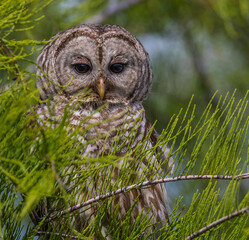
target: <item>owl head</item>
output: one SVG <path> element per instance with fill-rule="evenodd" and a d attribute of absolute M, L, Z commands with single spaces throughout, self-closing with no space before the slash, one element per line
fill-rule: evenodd
<path fill-rule="evenodd" d="M 123 103 L 142 102 L 147 96 L 151 85 L 152 77 L 151 67 L 148 55 L 141 43 L 136 38 L 123 28 L 115 25 L 92 25 L 82 24 L 71 28 L 57 34 L 51 40 L 43 49 L 37 60 L 38 67 L 37 74 L 37 85 L 42 99 L 55 96 L 62 93 L 69 96 L 78 94 L 84 89 L 90 89 L 89 101 L 98 102 Z"/>

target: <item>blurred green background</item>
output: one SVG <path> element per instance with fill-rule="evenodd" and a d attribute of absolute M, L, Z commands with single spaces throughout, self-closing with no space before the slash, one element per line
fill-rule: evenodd
<path fill-rule="evenodd" d="M 73 0 L 54 0 L 33 18 L 44 16 L 42 20 L 35 22 L 35 27 L 23 32 L 16 32 L 10 37 L 20 40 L 28 39 L 37 40 L 47 40 L 59 31 L 81 23 L 100 23 L 117 24 L 124 27 L 138 38 L 142 43 L 150 56 L 153 68 L 153 84 L 150 96 L 144 104 L 149 119 L 153 122 L 157 120 L 156 128 L 159 132 L 166 127 L 172 115 L 178 113 L 181 108 L 186 108 L 193 94 L 196 107 L 196 119 L 200 116 L 215 92 L 219 90 L 213 101 L 215 105 L 220 97 L 230 91 L 230 97 L 236 88 L 236 99 L 243 98 L 249 88 L 249 0 L 243 0 Z M 181 182 L 168 185 L 171 200 L 185 192 L 183 203 L 188 204 L 197 188 L 206 182 L 195 182 Z M 21 62 L 30 72 L 35 72 L 35 66 L 26 62 Z M 248 182 L 243 183 L 241 189 L 241 195 L 246 194 Z M 29 58 L 34 62 L 40 51 L 36 51 Z M 31 8 L 39 3 L 31 1 Z M 38 50 L 43 46 L 35 46 Z M 0 85 L 7 84 L 3 80 Z M 3 77 L 5 72 L 0 72 Z"/>

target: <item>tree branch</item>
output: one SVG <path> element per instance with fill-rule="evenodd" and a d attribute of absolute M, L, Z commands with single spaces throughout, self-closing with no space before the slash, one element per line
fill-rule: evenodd
<path fill-rule="evenodd" d="M 124 0 L 120 2 L 109 2 L 109 3 L 105 9 L 100 13 L 96 15 L 91 18 L 86 20 L 86 22 L 91 23 L 100 23 L 104 21 L 105 19 L 122 11 L 143 1 L 145 0 Z"/>
<path fill-rule="evenodd" d="M 207 179 L 231 180 L 234 180 L 249 179 L 249 173 L 233 176 L 221 175 L 194 175 L 182 176 L 170 178 L 166 178 L 149 181 L 146 181 L 138 184 L 134 184 L 126 187 L 121 188 L 116 190 L 90 199 L 82 203 L 76 205 L 67 209 L 54 214 L 50 217 L 45 220 L 45 224 L 61 216 L 69 213 L 84 207 L 91 204 L 95 203 L 101 200 L 103 200 L 109 197 L 120 194 L 124 192 L 129 191 L 133 189 L 137 189 L 139 188 L 151 186 L 153 185 L 162 183 L 179 181 L 186 180 Z"/>
<path fill-rule="evenodd" d="M 248 206 L 240 210 L 233 212 L 233 213 L 223 217 L 202 228 L 200 229 L 196 232 L 192 234 L 186 238 L 184 239 L 186 240 L 190 240 L 195 238 L 206 232 L 222 223 L 233 218 L 241 215 L 247 212 L 248 214 L 248 208 L 249 208 Z"/>
<path fill-rule="evenodd" d="M 76 236 L 70 235 L 58 233 L 48 232 L 43 231 L 39 231 L 38 230 L 37 235 L 54 235 L 59 236 L 63 238 L 70 239 L 80 239 Z"/>

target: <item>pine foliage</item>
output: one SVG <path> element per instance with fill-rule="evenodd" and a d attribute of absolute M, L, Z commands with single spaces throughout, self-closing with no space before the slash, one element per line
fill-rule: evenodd
<path fill-rule="evenodd" d="M 34 87 L 35 75 L 24 69 L 21 61 L 30 61 L 28 57 L 38 50 L 35 46 L 46 42 L 29 40 L 15 40 L 10 37 L 14 32 L 21 31 L 25 34 L 40 18 L 35 15 L 51 1 L 20 1 L 1 1 L 0 8 L 1 43 L 0 66 L 5 78 L 0 80 L 4 83 L 8 82 L 9 87 L 1 88 L 0 104 L 0 239 L 34 239 L 38 234 L 41 238 L 58 239 L 90 239 L 94 236 L 104 239 L 111 235 L 113 239 L 151 239 L 157 235 L 159 239 L 192 239 L 196 237 L 202 239 L 249 239 L 248 220 L 249 192 L 242 199 L 238 197 L 243 178 L 247 178 L 249 156 L 248 137 L 249 118 L 248 117 L 248 94 L 242 99 L 236 99 L 236 93 L 220 96 L 218 104 L 213 105 L 211 100 L 199 120 L 195 116 L 196 106 L 192 98 L 188 107 L 172 117 L 167 127 L 163 130 L 155 147 L 147 149 L 147 142 L 150 134 L 134 149 L 126 152 L 124 163 L 120 170 L 120 174 L 116 182 L 112 183 L 112 175 L 115 167 L 120 159 L 116 154 L 122 147 L 119 140 L 122 135 L 122 127 L 113 144 L 112 152 L 105 156 L 100 153 L 96 159 L 81 156 L 80 152 L 90 142 L 80 143 L 78 137 L 84 137 L 86 130 L 79 127 L 72 131 L 68 131 L 71 109 L 68 105 L 60 122 L 52 117 L 43 123 L 38 117 L 35 108 L 39 101 L 39 94 Z M 116 221 L 117 207 L 113 209 L 112 203 L 115 195 L 136 188 L 141 188 L 164 182 L 170 185 L 172 181 L 180 182 L 189 180 L 206 182 L 204 188 L 196 191 L 188 209 L 183 208 L 181 204 L 183 197 L 180 193 L 178 200 L 171 199 L 174 203 L 170 212 L 170 224 L 159 230 L 151 224 L 150 218 L 145 218 L 141 212 L 134 224 L 130 225 L 131 208 L 120 221 Z M 157 147 L 164 148 L 170 147 L 168 158 L 160 164 L 163 170 L 170 157 L 174 157 L 174 172 L 155 169 L 152 162 L 139 178 L 137 172 L 144 157 L 152 159 Z M 70 229 L 64 230 L 67 223 L 74 215 L 76 208 L 85 211 L 93 203 L 96 209 L 95 219 L 80 232 Z M 28 216 L 40 203 L 44 202 L 46 198 L 50 201 L 60 203 L 64 208 L 48 213 L 35 226 Z M 80 206 L 75 205 L 78 188 L 90 183 L 101 186 L 100 194 L 93 197 L 85 195 Z M 50 224 L 44 233 L 42 226 L 52 221 L 59 221 L 61 216 L 65 220 L 61 223 L 61 232 L 55 231 Z M 135 129 L 127 139 L 125 144 L 132 145 Z M 71 184 L 70 189 L 60 180 L 66 177 Z M 68 173 L 69 166 L 74 168 L 78 175 Z M 108 220 L 108 227 L 103 235 L 102 226 Z M 129 160 L 133 156 L 136 160 L 135 165 L 131 165 Z M 102 176 L 101 182 L 96 182 L 95 176 Z M 14 74 L 16 81 L 10 84 Z M 150 180 L 146 181 L 147 174 L 150 173 Z M 29 225 L 23 221 L 28 218 Z M 51 107 L 51 117 L 54 112 Z"/>

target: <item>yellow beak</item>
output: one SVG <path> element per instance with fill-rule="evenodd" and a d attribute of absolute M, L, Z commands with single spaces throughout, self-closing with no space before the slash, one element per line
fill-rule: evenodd
<path fill-rule="evenodd" d="M 97 86 L 96 84 L 97 90 L 98 92 L 101 100 L 103 100 L 105 93 L 105 81 L 103 77 L 100 77 L 97 82 Z"/>

